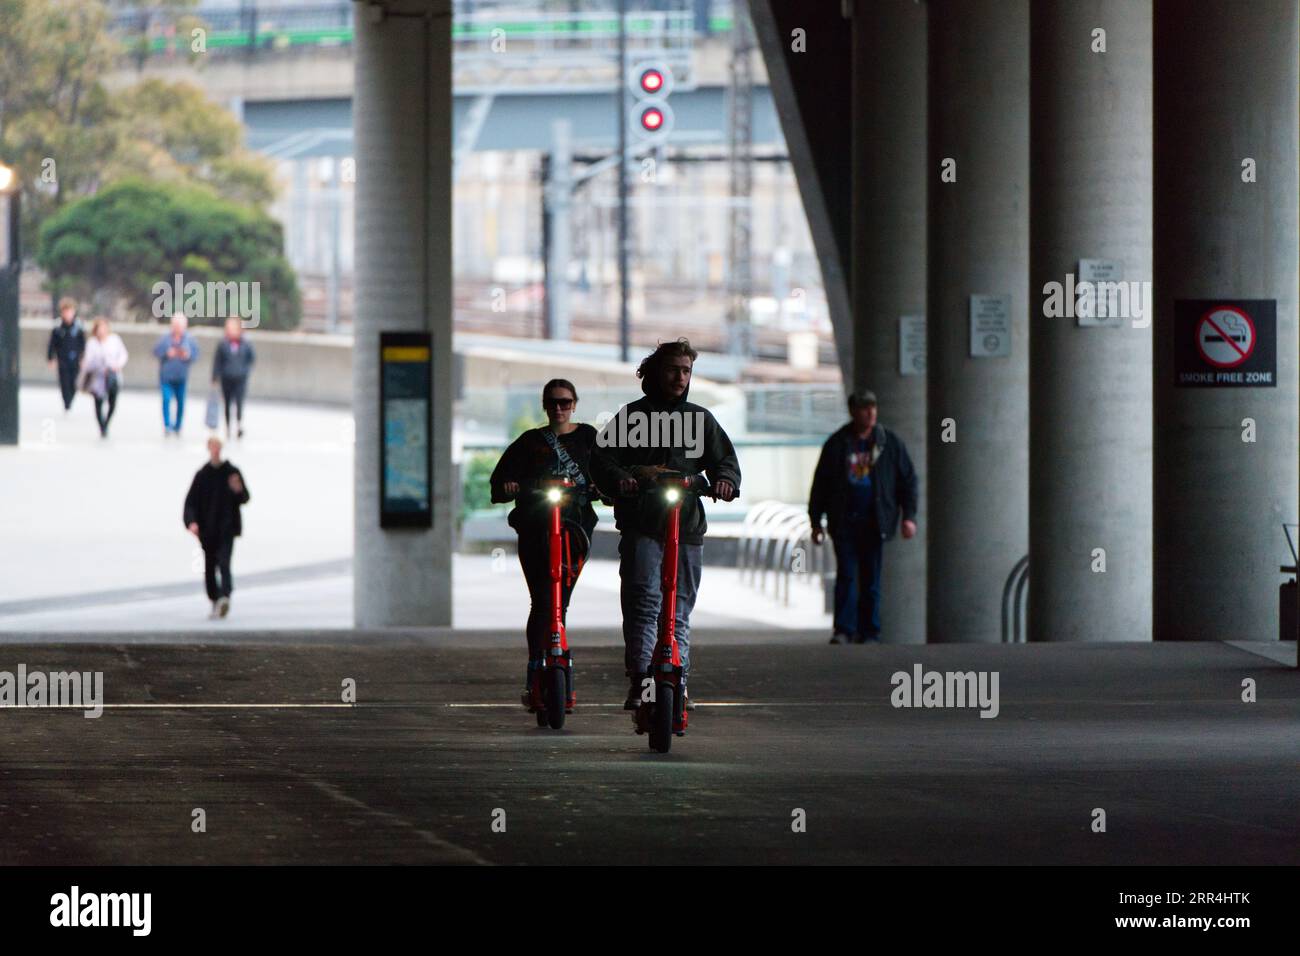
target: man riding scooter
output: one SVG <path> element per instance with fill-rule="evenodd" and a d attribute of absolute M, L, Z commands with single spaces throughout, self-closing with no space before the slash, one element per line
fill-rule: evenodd
<path fill-rule="evenodd" d="M 687 400 L 693 364 L 698 354 L 685 338 L 659 345 L 636 369 L 645 397 L 623 407 L 598 436 L 591 460 L 592 478 L 606 492 L 617 490 L 614 512 L 620 536 L 619 550 L 625 660 L 629 688 L 624 708 L 635 711 L 641 700 L 643 683 L 650 668 L 662 599 L 661 578 L 666 517 L 670 507 L 662 494 L 640 493 L 654 490 L 656 476 L 669 470 L 693 477 L 706 472 L 714 497 L 728 502 L 738 496 L 741 476 L 737 456 L 729 437 L 708 410 Z M 707 529 L 703 505 L 694 494 L 681 499 L 675 626 L 683 673 L 682 686 L 687 710 L 692 709 L 685 681 L 689 674 L 689 621 L 701 578 L 703 539 Z"/>

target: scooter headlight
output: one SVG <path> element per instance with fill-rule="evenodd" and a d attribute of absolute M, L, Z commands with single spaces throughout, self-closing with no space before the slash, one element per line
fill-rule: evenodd
<path fill-rule="evenodd" d="M 665 498 L 670 503 L 675 503 L 679 500 L 680 494 L 679 490 L 675 488 L 668 488 L 665 492 Z"/>
<path fill-rule="evenodd" d="M 551 488 L 547 490 L 546 496 L 549 501 L 554 503 L 560 501 L 562 497 L 562 491 L 558 488 Z"/>

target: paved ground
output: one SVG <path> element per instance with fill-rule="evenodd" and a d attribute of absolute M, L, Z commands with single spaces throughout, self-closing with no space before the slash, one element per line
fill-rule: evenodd
<path fill-rule="evenodd" d="M 123 390 L 107 439 L 100 439 L 89 397 L 80 394 L 66 416 L 56 388 L 26 386 L 20 391 L 21 445 L 0 448 L 0 528 L 4 528 L 4 547 L 0 549 L 0 605 L 21 600 L 120 591 L 172 582 L 202 580 L 202 554 L 181 523 L 181 508 L 192 477 L 207 459 L 203 418 L 207 392 L 192 383 L 182 438 L 163 437 L 160 399 L 154 391 Z M 252 500 L 244 514 L 246 536 L 236 545 L 237 573 L 250 574 L 347 558 L 352 553 L 352 453 L 350 412 L 252 401 L 246 409 L 246 439 L 231 444 L 227 455 L 247 474 Z M 127 374 L 157 376 L 151 359 Z"/>
<path fill-rule="evenodd" d="M 0 668 L 103 670 L 109 703 L 187 706 L 111 708 L 95 721 L 73 711 L 0 709 L 0 863 L 454 862 L 933 863 L 1300 864 L 1300 673 L 1279 661 L 1224 643 L 828 648 L 817 631 L 760 644 L 748 633 L 700 632 L 691 689 L 700 702 L 690 733 L 667 755 L 651 754 L 621 708 L 621 660 L 609 634 L 598 648 L 576 639 L 580 705 L 563 732 L 543 730 L 511 702 L 522 677 L 514 632 L 397 632 L 382 634 L 279 634 L 268 644 L 161 645 L 146 643 L 7 647 Z M 918 664 L 935 669 L 998 671 L 1000 716 L 982 720 L 974 710 L 892 708 L 890 675 Z M 358 682 L 356 707 L 292 706 L 336 704 L 344 678 Z M 1240 701 L 1242 679 L 1257 681 L 1258 703 Z M 191 833 L 192 809 L 206 810 L 207 832 Z M 1091 832 L 1094 808 L 1106 810 L 1106 833 Z M 791 832 L 795 809 L 806 811 L 807 832 Z M 1294 664 L 1294 648 L 1260 647 Z M 505 833 L 491 828 L 497 810 L 505 811 Z"/>
<path fill-rule="evenodd" d="M 0 642 L 10 633 L 69 631 L 112 633 L 149 629 L 191 634 L 209 629 L 201 552 L 181 524 L 180 510 L 191 477 L 206 459 L 202 389 L 192 395 L 183 440 L 162 437 L 159 401 L 152 392 L 124 391 L 107 440 L 100 439 L 86 396 L 78 396 L 72 413 L 65 417 L 56 388 L 29 387 L 22 389 L 23 442 L 18 448 L 0 448 L 0 629 Z M 230 446 L 229 457 L 244 470 L 254 499 L 244 510 L 245 535 L 235 545 L 236 612 L 223 623 L 227 630 L 256 631 L 287 627 L 320 630 L 352 627 L 352 470 L 351 419 L 346 411 L 255 401 L 247 410 L 247 438 Z M 820 590 L 803 582 L 792 587 L 789 607 L 741 582 L 733 569 L 707 567 L 695 620 L 702 626 L 762 628 L 831 628 Z M 505 555 L 455 555 L 453 620 L 459 628 L 495 628 L 527 618 L 528 595 L 514 552 Z M 593 560 L 583 574 L 571 608 L 571 627 L 618 629 L 619 621 L 617 562 Z"/>

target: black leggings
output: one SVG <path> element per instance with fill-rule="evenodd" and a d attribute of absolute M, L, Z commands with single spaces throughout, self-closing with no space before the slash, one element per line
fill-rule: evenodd
<path fill-rule="evenodd" d="M 109 422 L 114 414 L 118 389 L 116 383 L 112 383 L 107 386 L 107 415 L 104 411 L 105 399 L 97 395 L 94 398 L 96 416 L 102 435 L 106 435 Z"/>
<path fill-rule="evenodd" d="M 233 536 L 213 539 L 203 542 L 205 562 L 205 583 L 207 594 L 210 600 L 215 602 L 222 597 L 229 597 L 233 590 L 233 581 L 231 573 L 231 565 L 233 545 Z"/>
<path fill-rule="evenodd" d="M 530 593 L 531 604 L 527 624 L 527 638 L 531 660 L 542 659 L 549 644 L 551 607 L 551 581 L 549 565 L 549 542 L 544 528 L 532 532 L 520 534 L 518 541 L 518 555 Z M 572 582 L 562 578 L 562 618 L 567 618 L 567 609 L 576 579 Z"/>
<path fill-rule="evenodd" d="M 247 377 L 237 378 L 228 378 L 224 377 L 220 380 L 224 403 L 224 413 L 227 430 L 229 433 L 231 422 L 231 405 L 233 400 L 235 407 L 235 418 L 237 426 L 242 424 L 242 415 L 247 384 Z"/>

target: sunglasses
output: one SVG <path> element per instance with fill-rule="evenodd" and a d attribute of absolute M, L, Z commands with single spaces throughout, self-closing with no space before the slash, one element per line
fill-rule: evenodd
<path fill-rule="evenodd" d="M 565 410 L 573 407 L 575 403 L 575 399 L 565 398 L 549 398 L 544 401 L 544 405 L 562 410 Z"/>

